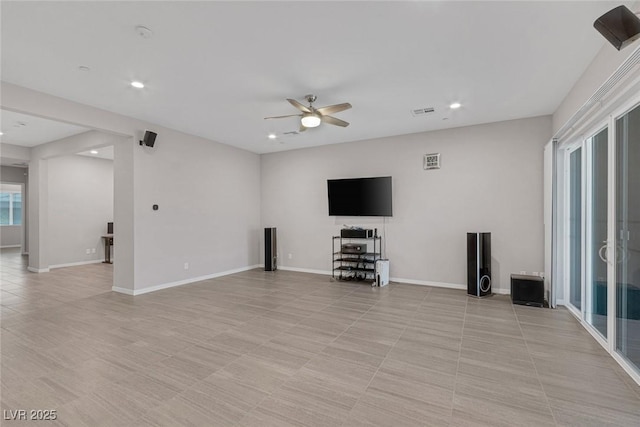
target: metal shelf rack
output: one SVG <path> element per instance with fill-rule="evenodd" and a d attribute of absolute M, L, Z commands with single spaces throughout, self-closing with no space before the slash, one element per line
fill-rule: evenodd
<path fill-rule="evenodd" d="M 332 241 L 332 278 L 335 280 L 375 281 L 376 273 L 376 261 L 382 259 L 382 241 L 380 236 L 355 238 L 351 237 L 333 236 Z M 373 248 L 367 248 L 373 251 L 359 254 L 344 252 L 342 250 L 344 243 L 349 243 L 356 242 L 366 244 L 373 243 Z"/>

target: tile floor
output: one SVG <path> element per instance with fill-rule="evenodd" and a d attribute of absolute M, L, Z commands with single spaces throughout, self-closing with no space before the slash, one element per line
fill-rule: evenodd
<path fill-rule="evenodd" d="M 267 272 L 255 270 L 135 297 L 110 292 L 112 267 L 104 264 L 58 269 L 46 274 L 26 273 L 23 258 L 13 250 L 1 251 L 1 404 L 4 419 L 18 409 L 56 410 L 58 420 L 33 424 L 64 426 L 396 426 L 640 426 L 640 389 L 564 308 L 555 310 L 513 306 L 504 295 L 482 300 L 468 298 L 464 291 L 396 284 L 381 289 L 358 283 L 330 282 L 328 277 L 283 271 Z M 30 422 L 2 420 L 1 425 L 26 425 Z"/>

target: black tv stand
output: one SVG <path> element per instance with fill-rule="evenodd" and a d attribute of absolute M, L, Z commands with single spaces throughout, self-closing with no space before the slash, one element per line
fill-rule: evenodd
<path fill-rule="evenodd" d="M 382 239 L 380 236 L 363 237 L 350 237 L 334 236 L 332 239 L 332 280 L 368 281 L 375 282 L 376 274 L 376 261 L 382 259 L 381 247 Z M 343 245 L 352 243 L 361 244 L 367 244 L 372 243 L 373 247 L 362 253 L 354 253 L 351 251 L 343 251 Z"/>

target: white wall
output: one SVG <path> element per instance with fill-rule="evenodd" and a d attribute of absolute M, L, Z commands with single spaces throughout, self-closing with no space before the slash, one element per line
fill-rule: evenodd
<path fill-rule="evenodd" d="M 551 136 L 551 116 L 498 123 L 268 154 L 262 155 L 262 209 L 263 227 L 278 227 L 280 266 L 325 271 L 331 270 L 330 236 L 337 235 L 344 224 L 384 228 L 379 218 L 328 217 L 326 179 L 391 175 L 393 179 L 393 216 L 386 225 L 386 255 L 390 259 L 391 277 L 408 281 L 466 285 L 466 233 L 470 231 L 492 231 L 492 260 L 494 290 L 508 291 L 510 273 L 543 271 L 543 146 Z M 423 154 L 441 153 L 442 169 L 423 171 Z"/>
<path fill-rule="evenodd" d="M 128 248 L 131 265 L 122 277 L 115 273 L 115 285 L 135 293 L 259 264 L 261 226 L 278 226 L 281 265 L 329 271 L 331 238 L 345 222 L 383 228 L 376 219 L 354 220 L 327 216 L 326 183 L 327 178 L 392 175 L 394 179 L 394 216 L 387 225 L 387 250 L 393 277 L 426 282 L 465 284 L 465 232 L 481 230 L 493 231 L 494 281 L 496 288 L 508 289 L 510 272 L 542 270 L 542 171 L 543 144 L 551 137 L 551 118 L 545 117 L 359 142 L 258 156 L 246 151 L 12 85 L 2 83 L 2 107 L 133 137 L 127 141 L 128 158 L 117 174 L 124 176 L 121 207 L 131 207 Z M 35 167 L 34 184 L 43 189 L 38 199 L 47 199 L 47 187 L 39 175 L 47 172 L 47 162 L 33 158 L 29 168 Z M 442 152 L 442 170 L 422 171 L 423 153 Z M 156 147 L 150 150 L 136 145 L 146 128 L 158 132 Z M 36 217 L 34 233 L 48 228 Z M 154 203 L 161 207 L 157 213 L 150 209 Z M 119 197 L 116 193 L 116 219 Z M 119 151 L 116 147 L 116 172 Z M 189 262 L 189 271 L 182 267 Z"/>
<path fill-rule="evenodd" d="M 23 227 L 20 225 L 3 225 L 0 229 L 0 248 L 21 247 L 22 239 L 22 235 Z"/>
<path fill-rule="evenodd" d="M 15 163 L 27 163 L 30 159 L 30 148 L 11 144 L 4 143 L 0 143 L 0 156 L 3 160 L 3 164 L 7 165 Z M 10 166 L 9 169 L 12 169 L 16 167 Z M 3 165 L 3 170 L 5 167 Z"/>
<path fill-rule="evenodd" d="M 603 38 L 603 46 L 563 100 L 554 113 L 553 118 L 552 126 L 554 134 L 566 123 L 605 82 L 624 62 L 627 58 L 631 56 L 640 45 L 640 41 L 636 41 L 621 51 L 616 50 L 612 45 Z M 640 10 L 640 1 L 638 1 L 629 6 L 630 10 L 635 11 Z M 616 4 L 612 4 L 612 9 L 615 5 Z"/>
<path fill-rule="evenodd" d="M 159 131 L 154 148 L 136 147 L 134 161 L 135 182 L 134 189 L 135 245 L 136 261 L 135 272 L 136 290 L 208 276 L 217 273 L 253 266 L 259 264 L 260 236 L 260 157 L 256 154 L 169 130 Z M 152 208 L 154 203 L 160 207 L 156 212 Z M 190 265 L 188 270 L 183 269 L 186 262 Z"/>
<path fill-rule="evenodd" d="M 49 160 L 65 156 L 71 156 L 78 152 L 86 151 L 90 149 L 126 143 L 130 144 L 129 139 L 97 131 L 88 131 L 86 132 L 36 146 L 30 150 L 28 197 L 29 207 L 28 223 L 32 232 L 29 235 L 29 270 L 35 272 L 47 272 L 51 266 L 67 265 L 78 262 L 89 261 L 97 257 L 97 255 L 80 260 L 66 261 L 61 264 L 56 262 L 50 262 L 50 255 L 55 249 L 56 243 L 50 240 L 53 230 L 50 229 L 49 212 Z M 119 264 L 134 262 L 130 259 L 123 259 Z M 112 210 L 116 207 L 112 196 L 111 201 Z M 118 266 L 114 270 L 114 277 L 118 276 Z M 52 223 L 53 228 L 58 224 Z M 129 185 L 133 186 L 131 179 Z M 78 247 L 72 250 L 78 251 Z"/>
<path fill-rule="evenodd" d="M 178 283 L 183 283 L 259 264 L 260 242 L 260 156 L 237 148 L 165 128 L 161 126 L 84 105 L 14 85 L 1 82 L 0 108 L 66 122 L 123 137 L 115 144 L 115 199 L 114 210 L 115 244 L 119 261 L 114 264 L 114 290 L 134 294 Z M 30 165 L 33 205 L 31 223 L 34 256 L 28 259 L 33 271 L 46 271 L 49 262 L 40 252 L 48 252 L 46 239 L 48 222 L 36 214 L 46 212 L 48 184 L 41 176 L 47 174 L 48 158 L 59 155 L 69 146 L 79 151 L 91 148 L 76 141 L 58 141 L 32 154 Z M 148 128 L 159 134 L 154 149 L 140 147 L 137 142 Z M 156 213 L 150 209 L 154 203 L 161 207 Z M 184 269 L 184 262 L 189 262 L 189 270 Z"/>
<path fill-rule="evenodd" d="M 48 258 L 50 266 L 56 266 L 104 259 L 104 245 L 100 236 L 106 233 L 106 224 L 113 220 L 114 189 L 113 161 L 76 155 L 52 158 L 48 160 L 48 182 L 49 186 L 48 217 L 49 226 L 48 231 L 49 253 Z M 95 253 L 86 254 L 86 249 L 95 249 Z"/>
<path fill-rule="evenodd" d="M 23 184 L 27 182 L 27 169 L 22 167 L 6 166 L 2 166 L 0 169 L 0 181 L 7 183 L 21 183 Z"/>

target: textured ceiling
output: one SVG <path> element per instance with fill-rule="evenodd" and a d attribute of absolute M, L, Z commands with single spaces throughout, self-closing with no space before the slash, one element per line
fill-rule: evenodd
<path fill-rule="evenodd" d="M 619 3 L 591 1 L 551 2 L 438 2 L 180 2 L 1 2 L 1 73 L 5 81 L 260 153 L 552 114 L 605 41 L 592 27 L 593 20 Z M 349 101 L 354 107 L 335 116 L 352 123 L 347 129 L 324 124 L 299 135 L 283 135 L 300 127 L 297 117 L 263 121 L 264 116 L 296 114 L 285 98 L 301 99 L 310 92 L 318 96 L 317 107 Z M 436 112 L 414 118 L 410 110 L 423 107 L 434 107 Z M 153 37 L 141 38 L 134 29 L 140 24 L 153 30 Z M 146 88 L 138 91 L 128 85 L 133 79 L 146 83 Z M 447 107 L 456 100 L 463 106 L 455 112 Z M 279 135 L 275 141 L 266 138 L 271 131 Z M 78 66 L 90 67 L 90 71 L 79 71 Z"/>

